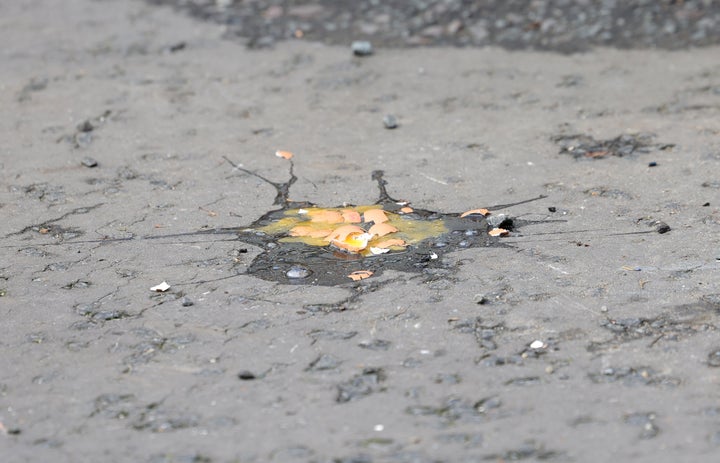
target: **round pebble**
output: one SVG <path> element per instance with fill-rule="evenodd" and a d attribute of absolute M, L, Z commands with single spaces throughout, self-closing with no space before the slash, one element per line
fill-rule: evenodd
<path fill-rule="evenodd" d="M 298 265 L 294 265 L 286 272 L 286 276 L 291 279 L 301 279 L 309 277 L 313 272 L 307 268 L 303 266 Z"/>
<path fill-rule="evenodd" d="M 81 164 L 86 167 L 91 168 L 96 167 L 98 164 L 97 160 L 91 157 L 85 157 L 81 160 Z"/>
<path fill-rule="evenodd" d="M 355 56 L 367 56 L 373 54 L 373 49 L 372 44 L 368 41 L 355 41 L 351 43 L 351 48 Z"/>
<path fill-rule="evenodd" d="M 714 367 L 720 367 L 720 349 L 711 352 L 708 356 L 708 365 Z"/>
<path fill-rule="evenodd" d="M 397 120 L 395 116 L 391 114 L 387 114 L 389 115 L 385 115 L 383 119 L 383 123 L 386 129 L 394 129 L 398 127 L 398 125 Z"/>

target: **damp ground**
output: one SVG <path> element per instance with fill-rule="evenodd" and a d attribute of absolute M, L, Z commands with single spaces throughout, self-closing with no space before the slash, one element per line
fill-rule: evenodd
<path fill-rule="evenodd" d="M 277 462 L 590 461 L 714 461 L 720 444 L 718 397 L 720 302 L 718 229 L 720 71 L 717 47 L 682 51 L 595 49 L 585 54 L 445 48 L 381 49 L 366 57 L 353 56 L 349 47 L 294 40 L 260 51 L 228 38 L 227 28 L 142 2 L 67 0 L 62 9 L 43 1 L 3 3 L 0 32 L 3 42 L 0 166 L 1 255 L 0 270 L 0 451 L 3 461 Z M 295 284 L 252 272 L 285 235 L 257 241 L 244 232 L 286 217 L 275 186 L 288 183 L 288 162 L 275 156 L 275 150 L 292 150 L 296 180 L 285 194 L 293 207 L 392 207 L 381 201 L 375 171 L 382 170 L 388 196 L 418 211 L 418 221 L 434 216 L 447 221 L 470 209 L 512 204 L 455 231 L 478 231 L 476 246 L 434 247 L 444 234 L 425 243 L 438 258 L 420 271 L 387 264 L 367 279 L 338 284 Z M 488 219 L 503 213 L 514 221 L 510 236 L 487 239 Z M 171 287 L 162 293 L 149 290 L 164 281 Z"/>

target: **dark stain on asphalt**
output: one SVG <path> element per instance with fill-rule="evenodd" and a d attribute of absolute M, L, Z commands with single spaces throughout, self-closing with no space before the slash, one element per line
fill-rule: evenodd
<path fill-rule="evenodd" d="M 572 155 L 576 159 L 603 159 L 611 156 L 620 157 L 626 157 L 650 152 L 654 150 L 659 150 L 663 151 L 672 149 L 675 145 L 664 143 L 654 143 L 655 135 L 650 133 L 622 134 L 611 139 L 603 140 L 597 140 L 589 134 L 569 134 L 561 133 L 550 138 L 560 147 L 559 153 Z"/>
<path fill-rule="evenodd" d="M 504 215 L 486 217 L 479 214 L 472 214 L 461 218 L 459 213 L 445 213 L 413 208 L 411 212 L 405 213 L 401 211 L 409 203 L 395 199 L 389 195 L 383 171 L 377 170 L 372 173 L 372 179 L 377 183 L 379 198 L 373 205 L 394 216 L 414 230 L 442 223 L 442 231 L 425 237 L 401 250 L 377 255 L 365 255 L 347 252 L 329 246 L 310 246 L 301 242 L 286 242 L 287 230 L 273 230 L 272 225 L 287 219 L 289 211 L 315 208 L 314 203 L 288 200 L 290 188 L 297 179 L 293 172 L 293 164 L 290 160 L 290 179 L 285 183 L 276 183 L 240 166 L 225 158 L 235 169 L 258 178 L 274 187 L 277 192 L 274 204 L 282 206 L 265 214 L 240 232 L 239 240 L 264 249 L 248 266 L 247 273 L 265 280 L 289 284 L 332 286 L 354 283 L 347 275 L 359 271 L 370 271 L 375 279 L 385 270 L 394 270 L 409 273 L 426 273 L 426 269 L 445 268 L 442 257 L 446 253 L 470 248 L 507 246 L 498 238 L 489 236 L 488 231 L 499 226 L 510 231 L 516 231 L 520 226 L 543 222 L 535 222 L 513 219 Z M 544 198 L 544 195 L 524 201 L 487 207 L 491 212 Z M 353 209 L 353 205 L 335 207 Z"/>

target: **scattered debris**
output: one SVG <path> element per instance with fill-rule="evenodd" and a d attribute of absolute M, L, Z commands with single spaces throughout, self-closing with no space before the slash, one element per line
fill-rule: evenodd
<path fill-rule="evenodd" d="M 274 154 L 278 157 L 288 160 L 292 158 L 293 157 L 293 153 L 288 151 L 279 150 Z"/>
<path fill-rule="evenodd" d="M 630 425 L 641 427 L 642 430 L 639 436 L 640 439 L 650 439 L 656 437 L 660 431 L 659 427 L 655 423 L 656 415 L 653 411 L 648 413 L 632 413 L 624 416 L 624 422 Z"/>
<path fill-rule="evenodd" d="M 362 369 L 362 373 L 355 376 L 348 381 L 338 385 L 338 394 L 336 400 L 339 403 L 344 403 L 359 399 L 382 389 L 380 385 L 386 378 L 386 374 L 382 368 L 373 368 L 371 367 Z"/>
<path fill-rule="evenodd" d="M 584 158 L 591 159 L 599 159 L 611 156 L 623 157 L 637 154 L 650 152 L 653 149 L 665 150 L 675 146 L 672 144 L 661 144 L 653 143 L 654 134 L 646 133 L 640 133 L 638 134 L 623 134 L 611 139 L 603 140 L 597 140 L 590 135 L 582 134 L 573 134 L 569 135 L 563 134 L 552 137 L 551 140 L 560 146 L 560 154 L 570 154 L 576 159 Z"/>
<path fill-rule="evenodd" d="M 157 292 L 165 292 L 170 289 L 170 285 L 167 282 L 163 281 L 163 282 L 157 285 L 150 288 L 150 291 Z"/>

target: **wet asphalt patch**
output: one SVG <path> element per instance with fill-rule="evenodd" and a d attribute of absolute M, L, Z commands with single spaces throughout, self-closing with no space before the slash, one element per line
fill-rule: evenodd
<path fill-rule="evenodd" d="M 288 241 L 288 227 L 280 228 L 272 226 L 301 211 L 314 210 L 316 205 L 306 202 L 288 200 L 290 188 L 296 180 L 290 160 L 290 179 L 284 183 L 273 182 L 228 160 L 238 170 L 258 178 L 274 187 L 277 192 L 274 204 L 282 206 L 265 214 L 240 232 L 239 240 L 259 247 L 264 250 L 251 262 L 246 273 L 265 280 L 289 284 L 334 286 L 352 283 L 351 274 L 366 271 L 375 278 L 385 270 L 394 270 L 407 273 L 423 273 L 432 268 L 444 268 L 442 256 L 447 253 L 469 248 L 505 246 L 499 238 L 490 236 L 488 231 L 501 227 L 508 232 L 531 222 L 514 220 L 503 214 L 496 215 L 469 214 L 462 218 L 460 213 L 445 213 L 408 207 L 408 202 L 396 200 L 388 194 L 383 171 L 377 170 L 372 173 L 372 179 L 376 181 L 380 196 L 373 205 L 360 207 L 348 205 L 325 209 L 320 212 L 342 210 L 354 212 L 376 207 L 394 218 L 400 234 L 405 230 L 412 230 L 415 236 L 422 237 L 415 242 L 378 255 L 347 252 L 329 245 L 321 246 L 298 241 Z M 523 202 L 493 206 L 488 209 L 496 210 L 544 198 L 540 196 Z M 306 222 L 289 222 L 293 224 Z M 407 237 L 411 232 L 401 236 Z"/>

